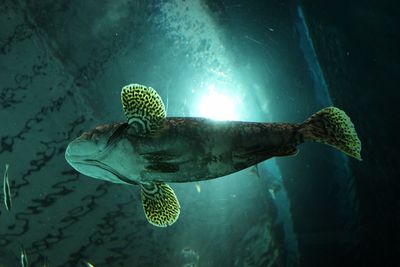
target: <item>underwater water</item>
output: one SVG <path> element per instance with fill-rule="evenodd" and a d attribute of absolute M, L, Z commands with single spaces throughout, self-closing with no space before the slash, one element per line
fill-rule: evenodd
<path fill-rule="evenodd" d="M 2 201 L 0 207 L 0 266 L 171 266 L 175 267 L 230 266 L 256 267 L 261 266 L 397 266 L 393 260 L 399 252 L 399 201 L 397 195 L 399 171 L 394 129 L 399 116 L 394 111 L 398 85 L 394 77 L 399 74 L 395 29 L 398 19 L 391 17 L 399 9 L 381 8 L 371 2 L 347 5 L 344 0 L 329 4 L 329 8 L 311 1 L 230 1 L 192 0 L 44 1 L 2 0 L 0 6 L 0 170 L 2 176 Z M 121 88 L 131 82 L 153 87 L 163 99 L 167 117 L 204 117 L 219 121 L 283 122 L 301 123 L 317 111 L 328 106 L 338 106 L 351 117 L 363 145 L 362 163 L 330 147 L 311 142 L 300 145 L 297 156 L 273 158 L 235 173 L 215 179 L 195 182 L 169 183 L 180 202 L 180 215 L 175 223 L 167 227 L 157 227 L 149 223 L 143 211 L 140 187 L 92 178 L 76 171 L 65 159 L 65 150 L 71 141 L 96 126 L 126 121 L 121 103 Z M 382 112 L 390 115 L 383 123 L 376 114 Z M 364 24 L 376 38 L 364 36 Z M 383 51 L 377 48 L 384 44 L 389 46 Z"/>

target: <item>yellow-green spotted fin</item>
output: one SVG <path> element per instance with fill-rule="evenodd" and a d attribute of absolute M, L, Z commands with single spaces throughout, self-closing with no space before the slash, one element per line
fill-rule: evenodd
<path fill-rule="evenodd" d="M 348 155 L 361 161 L 361 144 L 353 124 L 345 112 L 335 107 L 328 107 L 319 111 L 306 120 L 299 131 L 303 136 L 304 140 L 316 141 L 330 145 L 340 150 Z"/>
<path fill-rule="evenodd" d="M 123 87 L 121 93 L 121 100 L 124 112 L 129 124 L 134 131 L 135 134 L 141 135 L 145 135 L 153 132 L 162 126 L 163 123 L 166 116 L 165 108 L 161 98 L 157 92 L 152 88 L 137 84 L 131 84 Z"/>
<path fill-rule="evenodd" d="M 165 227 L 171 225 L 178 219 L 180 212 L 180 206 L 177 198 L 174 192 L 170 186 L 165 183 L 161 182 L 155 182 L 153 183 L 147 183 L 141 185 L 141 192 L 142 202 L 145 214 L 148 221 L 152 224 L 159 227 Z"/>

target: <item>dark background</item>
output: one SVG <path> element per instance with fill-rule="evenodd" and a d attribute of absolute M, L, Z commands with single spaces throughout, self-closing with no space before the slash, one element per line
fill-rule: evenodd
<path fill-rule="evenodd" d="M 359 211 L 356 225 L 350 229 L 354 236 L 353 242 L 343 245 L 339 242 L 328 244 L 305 244 L 302 253 L 304 266 L 324 266 L 322 262 L 329 259 L 333 266 L 381 266 L 398 266 L 400 229 L 399 194 L 400 184 L 398 179 L 400 162 L 397 153 L 399 147 L 398 134 L 398 125 L 400 116 L 398 111 L 400 60 L 399 54 L 400 34 L 398 28 L 400 24 L 400 12 L 399 3 L 395 1 L 304 1 L 302 3 L 315 47 L 328 84 L 333 103 L 347 110 L 357 123 L 357 129 L 363 144 L 363 163 L 350 161 L 351 170 L 354 176 L 354 184 L 359 200 Z"/>

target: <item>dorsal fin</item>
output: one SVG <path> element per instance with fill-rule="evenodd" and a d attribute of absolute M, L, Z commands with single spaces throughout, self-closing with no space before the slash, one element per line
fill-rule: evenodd
<path fill-rule="evenodd" d="M 161 98 L 157 92 L 152 88 L 137 84 L 131 84 L 123 87 L 121 93 L 121 100 L 124 112 L 133 134 L 142 135 L 146 135 L 154 132 L 161 127 L 166 116 L 165 108 Z"/>

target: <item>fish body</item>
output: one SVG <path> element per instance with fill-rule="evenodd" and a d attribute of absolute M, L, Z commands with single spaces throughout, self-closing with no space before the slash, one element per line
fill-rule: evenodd
<path fill-rule="evenodd" d="M 160 96 L 153 88 L 135 84 L 130 84 L 122 88 L 121 95 L 122 105 L 127 121 L 99 126 L 92 130 L 84 133 L 68 145 L 65 154 L 66 161 L 78 171 L 88 176 L 116 183 L 140 185 L 143 208 L 148 221 L 154 225 L 164 227 L 173 224 L 178 218 L 180 211 L 180 205 L 174 191 L 167 183 L 172 182 L 176 183 L 193 182 L 221 177 L 239 171 L 275 156 L 285 156 L 297 154 L 297 146 L 305 141 L 315 141 L 333 146 L 347 154 L 360 160 L 361 145 L 350 118 L 340 109 L 333 107 L 322 109 L 300 124 L 282 123 L 266 123 L 231 121 L 216 121 L 204 118 L 166 117 L 165 108 Z"/>
<path fill-rule="evenodd" d="M 152 181 L 175 182 L 189 182 L 205 180 L 221 177 L 241 170 L 274 156 L 293 154 L 297 151 L 295 147 L 301 140 L 297 133 L 298 126 L 294 124 L 280 124 L 258 123 L 227 121 L 229 122 L 219 122 L 202 118 L 167 118 L 157 133 L 143 137 L 130 134 L 128 124 L 124 123 L 101 127 L 97 130 L 84 134 L 70 145 L 70 149 L 76 143 L 105 139 L 99 142 L 107 144 L 103 149 L 104 153 L 95 153 L 87 156 L 76 169 L 93 177 L 92 168 L 93 164 L 106 171 L 110 181 L 120 183 L 136 183 Z M 81 156 L 75 159 L 72 155 L 66 157 L 73 167 L 74 163 L 80 160 Z M 104 179 L 104 172 L 100 171 L 96 178 Z M 66 156 L 70 153 L 67 148 Z"/>

